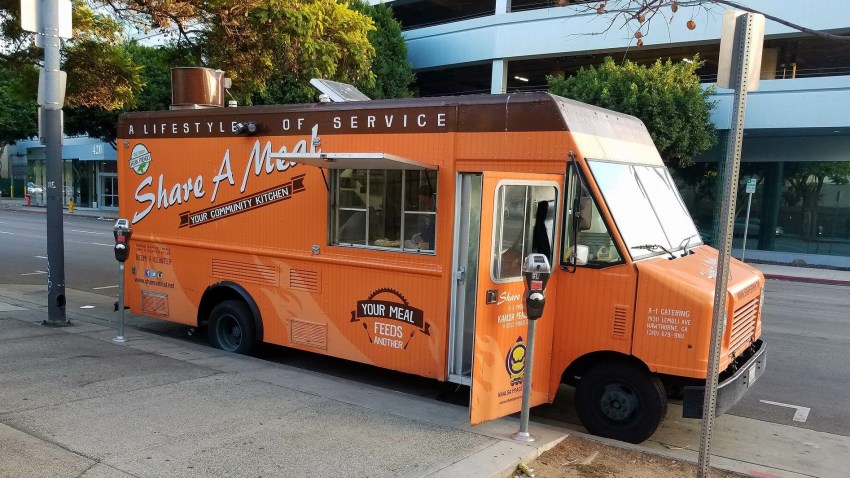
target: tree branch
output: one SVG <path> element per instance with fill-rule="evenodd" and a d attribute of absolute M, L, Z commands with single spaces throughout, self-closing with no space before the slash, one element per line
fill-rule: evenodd
<path fill-rule="evenodd" d="M 729 6 L 736 9 L 749 12 L 763 15 L 767 19 L 794 29 L 823 39 L 850 42 L 850 36 L 846 35 L 838 35 L 811 29 L 765 13 L 756 10 L 736 2 L 724 0 L 706 0 L 715 3 Z"/>

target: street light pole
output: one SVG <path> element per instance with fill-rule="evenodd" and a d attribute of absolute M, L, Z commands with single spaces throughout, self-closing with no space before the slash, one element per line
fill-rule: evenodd
<path fill-rule="evenodd" d="M 63 231 L 62 176 L 62 111 L 63 95 L 61 89 L 60 53 L 61 39 L 59 35 L 59 0 L 44 0 L 42 15 L 44 50 L 44 94 L 43 111 L 44 139 L 46 147 L 47 179 L 45 186 L 46 190 L 47 222 L 48 292 L 48 319 L 42 324 L 55 327 L 71 325 L 66 316 L 66 310 Z"/>

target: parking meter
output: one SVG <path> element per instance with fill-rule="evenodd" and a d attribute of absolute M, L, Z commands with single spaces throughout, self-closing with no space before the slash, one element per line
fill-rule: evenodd
<path fill-rule="evenodd" d="M 551 274 L 551 268 L 546 254 L 534 253 L 526 257 L 523 266 L 523 273 L 526 284 L 526 313 L 529 320 L 528 328 L 526 352 L 523 365 L 523 377 L 522 402 L 519 431 L 511 435 L 516 440 L 526 442 L 532 442 L 536 439 L 528 432 L 534 359 L 536 320 L 542 316 L 545 303 L 545 289 Z"/>
<path fill-rule="evenodd" d="M 115 242 L 114 251 L 116 260 L 122 263 L 127 260 L 129 253 L 129 241 L 132 234 L 131 228 L 127 219 L 118 219 L 114 227 L 114 232 Z"/>
<path fill-rule="evenodd" d="M 117 343 L 125 343 L 124 330 L 124 263 L 127 259 L 129 255 L 129 242 L 132 232 L 128 219 L 118 219 L 115 224 L 113 232 L 115 239 L 114 253 L 116 259 L 119 263 L 119 287 L 118 308 L 119 314 L 117 324 L 117 336 L 111 340 Z"/>
<path fill-rule="evenodd" d="M 545 291 L 547 283 L 551 274 L 551 268 L 548 259 L 544 254 L 535 253 L 527 256 L 523 268 L 523 273 L 526 283 L 526 312 L 530 320 L 536 320 L 542 316 L 545 303 Z"/>

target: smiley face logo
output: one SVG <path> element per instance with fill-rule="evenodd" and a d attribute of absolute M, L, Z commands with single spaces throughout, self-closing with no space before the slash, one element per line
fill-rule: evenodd
<path fill-rule="evenodd" d="M 509 350 L 506 356 L 505 366 L 511 381 L 511 385 L 515 385 L 521 383 L 523 380 L 524 364 L 526 353 L 526 345 L 522 337 L 520 336 Z"/>

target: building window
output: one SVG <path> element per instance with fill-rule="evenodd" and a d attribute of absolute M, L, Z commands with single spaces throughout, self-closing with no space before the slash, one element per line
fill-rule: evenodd
<path fill-rule="evenodd" d="M 431 253 L 435 252 L 437 171 L 403 170 L 365 170 L 345 169 L 333 171 L 332 180 L 333 185 L 331 212 L 331 244 L 338 245 L 413 252 Z"/>

